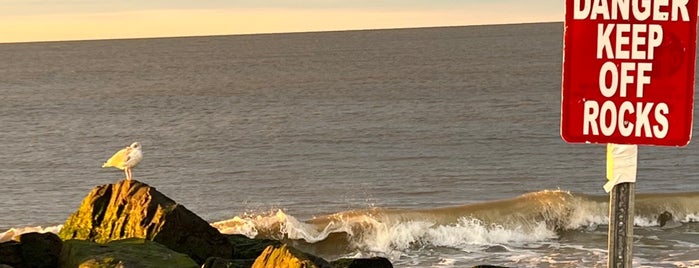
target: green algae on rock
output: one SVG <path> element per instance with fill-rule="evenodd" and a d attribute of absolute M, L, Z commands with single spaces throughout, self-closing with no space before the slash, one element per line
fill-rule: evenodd
<path fill-rule="evenodd" d="M 208 257 L 216 257 L 229 258 L 233 255 L 233 247 L 225 236 L 207 222 L 183 206 L 174 201 L 147 184 L 134 180 L 124 180 L 119 182 L 96 187 L 83 200 L 78 210 L 68 218 L 59 234 L 60 238 L 64 240 L 75 239 L 92 241 L 101 243 L 128 238 L 140 238 L 155 241 L 175 251 L 187 254 L 199 264 L 203 263 Z"/>
<path fill-rule="evenodd" d="M 60 267 L 71 268 L 75 267 L 86 268 L 138 267 L 169 267 L 194 268 L 200 266 L 185 254 L 176 252 L 158 243 L 143 239 L 135 238 L 118 240 L 100 244 L 94 242 L 81 240 L 69 240 L 65 241 L 60 257 Z"/>

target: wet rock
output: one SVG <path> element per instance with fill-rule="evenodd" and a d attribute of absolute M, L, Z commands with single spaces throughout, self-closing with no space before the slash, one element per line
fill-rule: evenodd
<path fill-rule="evenodd" d="M 60 258 L 60 267 L 72 268 L 75 267 L 86 268 L 93 267 L 106 268 L 151 267 L 170 267 L 193 268 L 199 267 L 199 265 L 187 255 L 176 252 L 158 243 L 143 239 L 133 238 L 129 239 L 108 242 L 104 244 L 99 244 L 94 242 L 79 240 L 69 240 L 64 242 L 64 249 L 61 253 Z"/>
<path fill-rule="evenodd" d="M 228 239 L 208 223 L 190 211 L 147 184 L 134 180 L 124 180 L 118 183 L 104 185 L 94 188 L 82 202 L 80 208 L 70 216 L 59 233 L 60 238 L 64 240 L 75 239 L 94 241 L 100 243 L 130 238 L 141 238 L 157 242 L 175 251 L 186 254 L 200 264 L 210 257 L 230 258 L 233 254 L 233 248 Z"/>
<path fill-rule="evenodd" d="M 500 245 L 496 245 L 494 246 L 490 246 L 483 251 L 491 253 L 503 252 L 507 252 L 510 251 L 505 247 Z"/>
<path fill-rule="evenodd" d="M 657 219 L 657 223 L 658 223 L 660 227 L 664 227 L 668 222 L 673 221 L 673 216 L 670 212 L 666 211 L 665 211 L 659 215 Z"/>
<path fill-rule="evenodd" d="M 254 263 L 255 259 L 225 259 L 217 257 L 212 257 L 208 259 L 202 266 L 202 268 L 247 268 L 251 267 Z"/>
<path fill-rule="evenodd" d="M 285 243 L 280 246 L 268 246 L 255 261 L 252 266 L 252 268 L 274 268 L 278 267 L 297 268 L 328 268 L 332 267 L 328 262 L 323 259 L 300 251 L 292 247 L 287 246 Z"/>
<path fill-rule="evenodd" d="M 393 268 L 392 263 L 388 259 L 381 257 L 374 257 L 372 258 L 367 258 L 345 259 L 341 259 L 331 262 L 331 265 L 335 268 Z"/>
<path fill-rule="evenodd" d="M 48 268 L 57 267 L 60 253 L 62 249 L 62 241 L 55 233 L 38 233 L 34 232 L 32 233 L 26 233 L 21 235 L 20 238 L 22 257 L 24 261 L 24 266 L 38 268 Z"/>
<path fill-rule="evenodd" d="M 489 265 L 478 265 L 476 266 L 471 267 L 474 268 L 510 268 L 508 267 L 501 266 Z"/>
<path fill-rule="evenodd" d="M 39 233 L 34 232 L 22 234 L 19 238 L 20 241 L 11 241 L 0 243 L 0 264 L 7 265 L 13 267 L 52 268 L 58 266 L 58 260 L 62 247 L 62 242 L 58 236 L 52 233 Z"/>
<path fill-rule="evenodd" d="M 23 263 L 21 244 L 16 241 L 9 241 L 0 243 L 0 264 L 8 265 L 18 267 Z"/>
<path fill-rule="evenodd" d="M 674 220 L 674 219 L 673 215 L 669 212 L 665 211 L 659 215 L 657 221 L 659 225 L 662 229 L 667 229 L 676 228 L 681 226 L 683 225 L 679 222 Z"/>
<path fill-rule="evenodd" d="M 230 234 L 232 235 L 227 235 L 227 237 L 234 248 L 235 253 L 231 259 L 255 259 L 262 254 L 263 251 L 269 246 L 281 246 L 282 244 L 279 240 L 263 239 L 253 239 L 241 234 Z"/>

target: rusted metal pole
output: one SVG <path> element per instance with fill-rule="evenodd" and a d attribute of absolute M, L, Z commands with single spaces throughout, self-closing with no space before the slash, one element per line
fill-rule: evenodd
<path fill-rule="evenodd" d="M 609 215 L 610 219 L 608 237 L 608 268 L 632 268 L 632 261 L 634 213 L 635 191 L 635 183 L 622 183 L 615 186 L 610 193 L 610 210 Z"/>

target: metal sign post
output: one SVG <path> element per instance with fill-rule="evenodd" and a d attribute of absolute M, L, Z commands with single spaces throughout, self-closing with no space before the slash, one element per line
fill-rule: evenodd
<path fill-rule="evenodd" d="M 608 267 L 621 268 L 632 268 L 632 262 L 633 235 L 634 217 L 635 185 L 637 166 L 638 145 L 629 145 L 607 144 L 607 179 L 609 180 L 604 187 L 605 191 L 610 192 L 609 219 L 608 244 Z"/>
<path fill-rule="evenodd" d="M 634 220 L 635 183 L 622 183 L 615 186 L 610 195 L 610 212 L 609 214 L 610 220 L 608 236 L 608 248 L 609 252 L 608 259 L 608 267 L 621 268 L 628 268 L 632 267 L 633 230 Z"/>

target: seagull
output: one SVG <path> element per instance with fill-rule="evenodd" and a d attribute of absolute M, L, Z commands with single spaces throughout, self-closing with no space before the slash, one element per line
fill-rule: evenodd
<path fill-rule="evenodd" d="M 142 155 L 141 146 L 139 142 L 135 142 L 128 146 L 122 149 L 117 152 L 102 165 L 103 168 L 114 167 L 121 170 L 124 170 L 127 181 L 132 179 L 131 169 L 137 165 L 142 159 Z"/>

